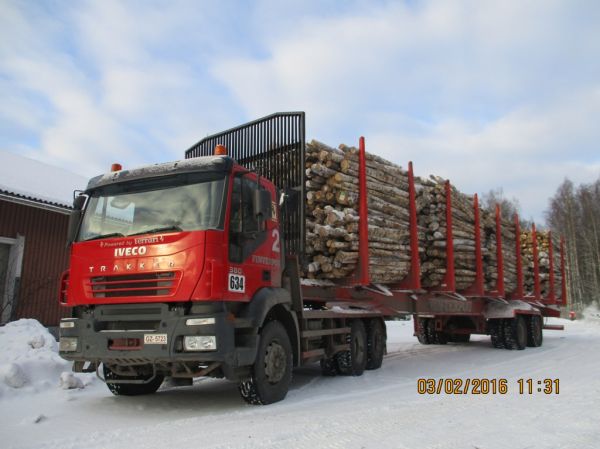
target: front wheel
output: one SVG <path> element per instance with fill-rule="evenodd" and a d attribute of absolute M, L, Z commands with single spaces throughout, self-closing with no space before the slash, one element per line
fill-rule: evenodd
<path fill-rule="evenodd" d="M 288 392 L 292 377 L 292 368 L 293 364 L 291 344 L 287 332 L 281 323 L 277 321 L 271 321 L 265 325 L 261 332 L 257 357 L 252 369 L 251 377 L 239 383 L 239 390 L 243 399 L 250 404 L 263 405 L 274 403 L 283 400 Z"/>
<path fill-rule="evenodd" d="M 164 375 L 157 374 L 152 378 L 152 369 L 148 368 L 149 373 L 132 377 L 120 375 L 112 371 L 107 365 L 103 364 L 104 377 L 108 388 L 114 395 L 135 396 L 155 393 L 161 385 L 164 379 Z M 143 380 L 148 382 L 145 383 L 110 383 L 111 380 L 125 381 L 130 380 L 138 381 Z"/>

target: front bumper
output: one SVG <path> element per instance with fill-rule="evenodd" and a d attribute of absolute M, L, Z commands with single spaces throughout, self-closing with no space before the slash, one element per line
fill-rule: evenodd
<path fill-rule="evenodd" d="M 66 318 L 61 322 L 60 335 L 62 343 L 60 347 L 71 350 L 67 351 L 59 349 L 60 356 L 70 361 L 103 363 L 121 365 L 161 364 L 166 366 L 178 362 L 197 362 L 204 363 L 221 362 L 225 377 L 239 367 L 252 365 L 256 355 L 256 344 L 236 347 L 236 325 L 230 314 L 224 308 L 221 303 L 207 304 L 197 307 L 192 307 L 190 312 L 186 313 L 187 307 L 173 304 L 135 304 L 103 305 L 77 311 L 78 318 Z M 184 351 L 184 336 L 214 336 L 216 341 L 216 349 L 203 351 Z M 73 339 L 78 340 L 74 351 Z"/>

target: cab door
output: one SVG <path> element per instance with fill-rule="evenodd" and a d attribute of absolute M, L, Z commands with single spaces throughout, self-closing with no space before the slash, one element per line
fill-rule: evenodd
<path fill-rule="evenodd" d="M 281 287 L 281 240 L 274 198 L 275 190 L 273 185 L 262 177 L 258 186 L 256 174 L 251 173 L 243 174 L 239 173 L 233 176 L 229 220 L 229 240 L 228 251 L 229 266 L 226 289 L 232 300 L 250 300 L 259 289 L 265 287 Z M 256 204 L 257 193 L 260 189 L 269 193 L 271 205 L 268 213 L 264 216 L 257 214 Z"/>

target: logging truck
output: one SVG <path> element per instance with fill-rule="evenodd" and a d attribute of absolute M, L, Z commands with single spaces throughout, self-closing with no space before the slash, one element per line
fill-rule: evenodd
<path fill-rule="evenodd" d="M 415 335 L 423 345 L 468 341 L 471 334 L 489 334 L 496 348 L 521 349 L 542 345 L 543 316 L 559 316 L 560 306 L 566 303 L 563 253 L 561 257 L 562 284 L 557 289 L 553 278 L 542 295 L 534 228 L 532 234 L 534 291 L 525 291 L 519 245 L 515 249 L 516 284 L 511 292 L 506 290 L 500 212 L 495 213 L 495 286 L 486 285 L 477 197 L 473 205 L 473 280 L 471 286 L 457 285 L 456 280 L 450 189 L 445 198 L 445 265 L 442 279 L 434 286 L 422 286 L 421 265 L 426 262 L 417 213 L 417 191 L 411 163 L 406 174 L 405 215 L 408 235 L 403 279 L 386 280 L 381 270 L 370 272 L 370 252 L 378 247 L 369 240 L 370 213 L 369 170 L 363 137 L 351 164 L 357 175 L 355 233 L 349 245 L 355 255 L 351 272 L 339 265 L 345 276 L 331 279 L 310 275 L 308 242 L 307 199 L 305 117 L 301 111 L 275 114 L 208 137 L 187 149 L 184 160 L 131 169 L 114 164 L 110 172 L 91 179 L 86 189 L 75 197 L 69 226 L 70 266 L 60 279 L 59 302 L 73 312 L 60 323 L 59 355 L 72 362 L 74 372 L 96 372 L 114 395 L 154 394 L 167 376 L 179 384 L 191 384 L 193 379 L 204 375 L 237 381 L 242 399 L 252 404 L 267 404 L 283 400 L 289 388 L 294 367 L 319 362 L 324 375 L 357 375 L 381 367 L 386 351 L 386 319 L 413 314 Z"/>

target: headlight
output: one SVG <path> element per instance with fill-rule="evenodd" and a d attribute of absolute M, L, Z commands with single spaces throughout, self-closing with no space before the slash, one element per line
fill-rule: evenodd
<path fill-rule="evenodd" d="M 214 316 L 209 318 L 199 318 L 187 319 L 186 321 L 186 325 L 189 326 L 210 325 L 211 325 L 215 324 L 215 320 Z"/>
<path fill-rule="evenodd" d="M 77 351 L 78 343 L 78 339 L 73 337 L 61 337 L 59 341 L 59 351 L 64 352 L 73 352 Z"/>
<path fill-rule="evenodd" d="M 74 328 L 75 326 L 75 322 L 72 320 L 64 320 L 60 322 L 60 327 L 61 329 Z"/>
<path fill-rule="evenodd" d="M 214 351 L 217 349 L 216 336 L 184 336 L 184 351 Z"/>

